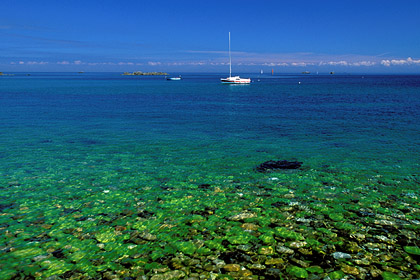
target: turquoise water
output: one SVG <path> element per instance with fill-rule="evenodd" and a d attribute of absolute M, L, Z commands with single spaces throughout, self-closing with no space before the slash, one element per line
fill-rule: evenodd
<path fill-rule="evenodd" d="M 419 211 L 420 105 L 420 76 L 299 75 L 255 76 L 251 85 L 222 85 L 217 74 L 185 74 L 182 81 L 170 82 L 160 77 L 121 76 L 117 73 L 33 73 L 29 75 L 0 76 L 0 187 L 1 207 L 0 226 L 2 231 L 0 263 L 4 279 L 19 277 L 106 278 L 108 274 L 129 277 L 175 277 L 225 277 L 259 279 L 298 278 L 306 273 L 315 279 L 342 273 L 351 277 L 374 277 L 376 268 L 383 277 L 419 277 L 417 243 Z M 303 162 L 302 169 L 263 173 L 255 172 L 255 166 L 269 160 L 298 160 Z M 246 245 L 252 246 L 242 254 L 264 256 L 263 261 L 226 257 Z M 382 245 L 360 245 L 360 249 L 349 249 L 354 234 L 366 235 L 362 242 Z M 344 262 L 331 257 L 336 251 L 353 254 L 351 260 Z M 311 251 L 309 255 L 289 244 L 293 240 L 307 243 L 302 247 Z M 229 271 L 229 263 L 245 268 L 238 271 Z M 368 235 L 380 227 L 394 227 L 383 232 Z M 232 216 L 251 212 L 250 217 L 237 219 Z M 311 224 L 301 223 L 296 219 L 304 217 L 312 220 Z M 282 246 L 295 251 L 292 255 L 282 252 Z M 373 236 L 385 236 L 390 242 L 379 241 Z M 282 234 L 286 228 L 300 237 Z M 243 230 L 249 224 L 256 225 L 259 229 Z M 328 261 L 318 263 L 319 256 L 328 256 Z M 319 227 L 334 232 L 331 236 L 322 231 Z M 260 248 L 272 248 L 274 253 L 270 254 Z M 225 264 L 217 266 L 214 260 L 222 260 Z M 362 260 L 374 252 L 368 263 Z M 215 267 L 203 269 L 207 262 Z M 182 265 L 173 265 L 180 258 Z M 355 215 L 361 211 L 370 215 Z M 269 241 L 260 236 L 272 236 Z M 406 238 L 408 231 L 414 238 Z M 339 211 L 339 217 L 330 215 Z M 145 232 L 153 237 L 144 237 Z"/>

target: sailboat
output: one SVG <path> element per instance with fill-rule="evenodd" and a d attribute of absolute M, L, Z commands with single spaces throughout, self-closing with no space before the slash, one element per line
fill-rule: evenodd
<path fill-rule="evenodd" d="M 231 58 L 230 39 L 230 31 L 229 34 L 229 72 L 229 77 L 221 79 L 221 82 L 227 84 L 248 84 L 252 81 L 251 80 L 250 78 L 240 78 L 240 76 L 232 76 L 231 71 L 232 73 L 231 66 Z"/>

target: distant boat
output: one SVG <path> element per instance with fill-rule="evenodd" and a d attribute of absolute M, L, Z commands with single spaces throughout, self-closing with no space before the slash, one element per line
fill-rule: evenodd
<path fill-rule="evenodd" d="M 171 81 L 178 81 L 182 79 L 180 75 L 179 77 L 172 77 L 166 78 L 166 80 Z"/>
<path fill-rule="evenodd" d="M 263 70 L 261 68 L 260 72 L 261 76 L 263 74 Z"/>
<path fill-rule="evenodd" d="M 303 71 L 302 74 L 310 74 L 310 72 L 308 71 Z"/>
<path fill-rule="evenodd" d="M 250 78 L 240 78 L 240 76 L 233 76 L 232 78 L 231 71 L 231 58 L 230 39 L 230 31 L 229 33 L 229 71 L 229 77 L 221 79 L 221 82 L 227 84 L 248 84 L 252 81 L 251 80 Z"/>

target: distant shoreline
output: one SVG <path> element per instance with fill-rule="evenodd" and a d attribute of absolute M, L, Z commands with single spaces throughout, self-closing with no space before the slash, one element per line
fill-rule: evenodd
<path fill-rule="evenodd" d="M 14 76 L 14 74 L 8 74 L 1 72 L 0 71 L 0 76 Z"/>

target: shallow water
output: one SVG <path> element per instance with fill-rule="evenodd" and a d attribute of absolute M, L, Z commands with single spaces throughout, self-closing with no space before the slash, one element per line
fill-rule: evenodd
<path fill-rule="evenodd" d="M 122 76 L 116 73 L 34 73 L 30 75 L 0 76 L 0 139 L 1 227 L 2 231 L 0 264 L 4 267 L 2 278 L 25 277 L 106 277 L 106 273 L 115 275 L 126 269 L 129 277 L 161 275 L 174 271 L 182 271 L 182 277 L 196 277 L 210 273 L 238 278 L 270 279 L 273 269 L 279 269 L 275 277 L 296 277 L 300 268 L 313 277 L 322 277 L 338 271 L 354 277 L 373 277 L 372 267 L 399 277 L 419 277 L 416 255 L 404 247 L 418 248 L 414 238 L 418 235 L 419 204 L 420 112 L 420 76 L 295 75 L 271 76 L 254 76 L 252 85 L 223 85 L 217 80 L 224 75 L 206 74 L 185 74 L 182 81 L 170 82 L 160 77 Z M 260 236 L 282 225 L 303 234 L 303 240 L 319 240 L 325 247 L 305 244 L 305 248 L 327 255 L 349 249 L 336 240 L 329 252 L 328 238 L 309 235 L 308 225 L 295 222 L 298 217 L 310 218 L 337 232 L 341 242 L 351 242 L 351 233 L 367 234 L 366 227 L 382 226 L 387 220 L 396 223 L 386 236 L 393 247 L 379 249 L 385 256 L 388 251 L 396 252 L 390 262 L 370 260 L 368 265 L 355 262 L 344 264 L 358 269 L 358 274 L 351 274 L 341 261 L 328 265 L 317 262 L 298 250 L 291 256 L 282 253 L 264 254 L 259 251 L 263 247 L 288 246 L 291 238 L 276 232 L 270 242 L 262 243 Z M 212 259 L 238 263 L 252 273 L 245 276 L 221 267 L 208 271 L 183 263 L 181 268 L 173 265 L 173 258 L 180 258 L 179 254 L 190 259 L 199 259 L 202 264 Z M 284 259 L 281 264 L 262 263 L 264 270 L 253 267 L 258 262 L 227 258 L 226 254 L 248 243 L 254 247 L 244 254 L 258 254 L 270 259 Z M 260 174 L 254 169 L 259 163 L 271 160 L 298 160 L 303 162 L 302 169 Z M 257 224 L 260 229 L 249 232 L 241 230 L 241 223 Z M 322 268 L 321 273 L 291 259 L 300 259 Z M 367 213 L 391 217 L 354 216 L 360 207 Z M 245 212 L 257 216 L 236 220 L 233 216 Z M 404 244 L 401 240 L 408 230 L 415 235 Z M 151 233 L 154 239 L 135 237 L 138 232 Z M 394 221 L 396 215 L 405 215 L 405 223 Z M 344 222 L 356 228 L 341 228 L 335 224 Z M 333 211 L 344 212 L 338 219 L 330 216 Z M 413 261 L 394 261 L 409 256 Z M 312 230 L 317 230 L 321 225 L 311 223 Z M 238 241 L 232 237 L 242 237 L 243 232 L 249 235 Z M 84 246 L 93 252 L 81 254 Z M 358 253 L 371 250 L 366 246 Z M 221 247 L 212 245 L 218 239 Z M 100 265 L 91 260 L 101 259 Z"/>

